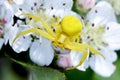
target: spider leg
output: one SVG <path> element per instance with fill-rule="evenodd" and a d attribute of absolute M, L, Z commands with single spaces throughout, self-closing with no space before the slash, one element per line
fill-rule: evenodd
<path fill-rule="evenodd" d="M 84 53 L 78 65 L 75 66 L 71 68 L 66 68 L 66 70 L 69 70 L 74 69 L 82 65 L 83 63 L 89 55 L 89 51 L 88 53 L 89 50 L 86 50 L 82 52 Z"/>
<path fill-rule="evenodd" d="M 96 50 L 90 46 L 85 44 L 75 43 L 68 43 L 70 44 L 66 44 L 65 47 L 72 50 L 80 51 L 81 52 L 82 51 L 83 53 L 82 49 L 89 49 L 91 53 L 100 55 L 101 56 L 104 58 L 105 58 L 103 54 Z"/>
<path fill-rule="evenodd" d="M 88 45 L 80 44 L 80 43 L 70 43 L 65 45 L 65 47 L 72 50 L 76 50 L 76 51 L 83 52 L 84 54 L 83 57 L 81 58 L 81 60 L 79 64 L 71 68 L 67 68 L 67 70 L 73 69 L 79 67 L 80 65 L 82 65 L 83 62 L 86 60 L 87 56 L 89 55 L 89 52 L 88 51 L 90 50 L 92 53 L 97 54 L 103 57 L 104 59 L 105 57 L 100 52 L 94 49 L 95 49 Z M 88 50 L 88 49 L 90 49 Z"/>
<path fill-rule="evenodd" d="M 58 37 L 59 36 L 61 32 L 61 27 L 59 23 L 58 26 L 56 28 L 56 36 Z"/>
<path fill-rule="evenodd" d="M 30 14 L 23 14 L 25 15 L 32 18 L 37 21 L 41 22 L 46 30 L 47 30 L 48 33 L 54 37 L 54 33 L 53 30 L 49 27 L 51 26 L 48 26 L 46 22 L 44 20 L 37 16 Z"/>
<path fill-rule="evenodd" d="M 33 28 L 26 30 L 17 34 L 17 35 L 13 40 L 12 45 L 18 37 L 31 33 L 34 33 L 35 32 L 39 34 L 52 41 L 54 41 L 54 37 L 44 31 L 41 30 L 37 28 Z"/>

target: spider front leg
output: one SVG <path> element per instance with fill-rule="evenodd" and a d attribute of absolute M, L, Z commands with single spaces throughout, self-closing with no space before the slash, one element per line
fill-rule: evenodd
<path fill-rule="evenodd" d="M 17 34 L 17 36 L 13 39 L 12 46 L 13 44 L 17 38 L 19 38 L 21 36 L 31 33 L 39 33 L 37 34 L 41 35 L 46 38 L 52 41 L 54 41 L 55 38 L 49 34 L 44 31 L 41 30 L 37 28 L 33 28 L 26 30 Z"/>
<path fill-rule="evenodd" d="M 41 22 L 43 26 L 49 34 L 53 36 L 54 38 L 54 33 L 50 26 L 48 26 L 46 22 L 44 20 L 37 16 L 30 14 L 23 14 L 37 21 Z"/>

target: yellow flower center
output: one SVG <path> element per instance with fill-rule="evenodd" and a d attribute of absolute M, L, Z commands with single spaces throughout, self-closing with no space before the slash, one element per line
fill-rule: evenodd
<path fill-rule="evenodd" d="M 82 29 L 82 23 L 77 17 L 73 16 L 69 16 L 71 15 L 67 16 L 66 16 L 62 19 L 61 24 L 62 31 L 66 34 L 70 36 L 80 33 Z"/>

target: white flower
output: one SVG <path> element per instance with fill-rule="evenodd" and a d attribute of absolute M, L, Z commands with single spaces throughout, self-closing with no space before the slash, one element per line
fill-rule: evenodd
<path fill-rule="evenodd" d="M 5 36 L 6 32 L 10 29 L 10 24 L 11 26 L 13 19 L 12 21 L 13 15 L 13 14 L 10 6 L 6 3 L 4 2 L 6 1 L 0 1 L 0 50 L 1 48 L 3 44 L 3 43 L 7 43 L 7 40 Z"/>
<path fill-rule="evenodd" d="M 51 41 L 43 37 L 37 33 L 30 33 L 24 36 L 27 37 L 29 35 L 33 40 L 28 39 L 28 41 L 27 41 L 26 37 L 24 40 L 19 39 L 20 37 L 16 39 L 14 43 L 13 44 L 12 46 L 13 39 L 16 37 L 14 35 L 15 35 L 25 30 L 26 29 L 22 30 L 20 28 L 21 26 L 25 26 L 29 29 L 31 29 L 35 27 L 42 29 L 44 25 L 42 23 L 38 22 L 33 19 L 32 20 L 28 18 L 26 20 L 26 24 L 19 23 L 19 27 L 15 26 L 18 24 L 17 22 L 14 27 L 18 29 L 19 30 L 14 33 L 14 34 L 11 32 L 8 34 L 12 33 L 13 35 L 11 35 L 12 38 L 10 39 L 10 43 L 14 50 L 15 51 L 18 53 L 23 52 L 21 51 L 26 51 L 29 46 L 30 48 L 30 59 L 37 64 L 41 66 L 47 65 L 46 66 L 50 65 L 50 64 L 52 61 L 54 57 L 54 52 Z M 41 6 L 37 7 L 35 6 L 40 4 L 38 3 L 36 4 L 35 2 L 33 6 L 29 5 L 27 5 L 23 7 L 22 8 L 21 12 L 19 13 L 18 11 L 18 14 L 27 13 L 25 12 L 38 16 L 42 19 L 47 23 L 48 27 L 54 26 L 55 25 L 59 23 L 57 21 L 56 18 L 61 18 L 59 19 L 63 18 L 63 17 L 63 13 L 65 13 L 64 15 L 68 15 L 67 14 L 66 10 L 71 13 L 70 10 L 72 6 L 71 6 L 72 4 L 67 4 L 69 3 L 73 3 L 73 1 L 72 0 L 70 1 L 66 0 L 65 2 L 60 0 L 55 1 L 53 2 L 50 0 L 50 2 L 48 4 L 48 1 L 49 0 L 45 1 L 44 2 Z M 29 42 L 31 43 L 21 44 L 23 43 L 27 42 L 25 41 Z M 59 7 L 58 5 L 56 6 L 57 3 L 59 3 Z M 27 48 L 22 48 L 22 46 L 26 47 Z M 60 15 L 59 16 L 60 12 L 59 14 L 60 11 L 62 14 Z M 20 36 L 23 38 L 24 35 Z M 64 7 L 62 6 L 67 6 L 69 7 Z M 19 17 L 19 15 L 17 15 L 18 17 Z M 31 2 L 33 3 L 32 0 Z M 51 5 L 47 5 L 49 4 L 50 4 Z M 61 9 L 59 8 L 62 7 Z M 30 12 L 29 10 L 30 7 Z M 30 2 L 29 4 L 31 4 Z M 20 14 L 20 18 L 21 16 Z M 14 30 L 10 30 L 12 31 Z M 69 6 L 70 5 L 70 8 Z M 57 13 L 54 13 L 55 12 Z"/>
<path fill-rule="evenodd" d="M 116 68 L 113 63 L 114 62 L 117 60 L 117 56 L 115 52 L 115 50 L 119 50 L 120 48 L 119 43 L 120 45 L 119 41 L 120 43 L 120 38 L 118 34 L 120 33 L 119 29 L 118 31 L 118 26 L 113 24 L 113 23 L 117 23 L 116 20 L 116 18 L 113 10 L 110 4 L 104 1 L 102 1 L 98 3 L 87 15 L 87 21 L 88 21 L 85 26 L 83 30 L 83 32 L 81 36 L 82 42 L 84 44 L 88 44 L 94 48 L 98 50 L 104 55 L 105 59 L 102 57 L 98 55 L 92 55 L 89 60 L 87 60 L 89 64 L 89 65 L 93 71 L 94 71 L 98 74 L 102 76 L 107 77 L 111 76 L 114 72 Z M 113 28 L 114 27 L 116 28 Z"/>

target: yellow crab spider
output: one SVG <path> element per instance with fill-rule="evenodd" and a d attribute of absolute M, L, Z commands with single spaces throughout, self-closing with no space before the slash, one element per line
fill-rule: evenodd
<path fill-rule="evenodd" d="M 31 14 L 23 14 L 25 15 L 31 18 L 32 18 L 37 21 L 41 22 L 45 30 L 39 29 L 34 27 L 25 31 L 21 32 L 18 34 L 17 35 L 14 39 L 13 42 L 13 44 L 15 40 L 19 37 L 29 33 L 39 33 L 37 34 L 41 35 L 46 38 L 52 41 L 54 46 L 59 47 L 62 49 L 66 49 L 73 50 L 81 52 L 85 53 L 84 54 L 78 65 L 72 68 L 75 68 L 79 66 L 84 62 L 87 57 L 89 52 L 88 53 L 88 49 L 91 53 L 97 54 L 103 57 L 104 59 L 104 57 L 101 53 L 90 46 L 89 45 L 81 44 L 80 42 L 80 38 L 79 38 L 81 34 L 82 30 L 82 23 L 77 17 L 69 15 L 64 17 L 63 18 L 56 27 L 56 31 L 54 33 L 50 26 L 48 26 L 46 22 L 39 17 Z"/>

